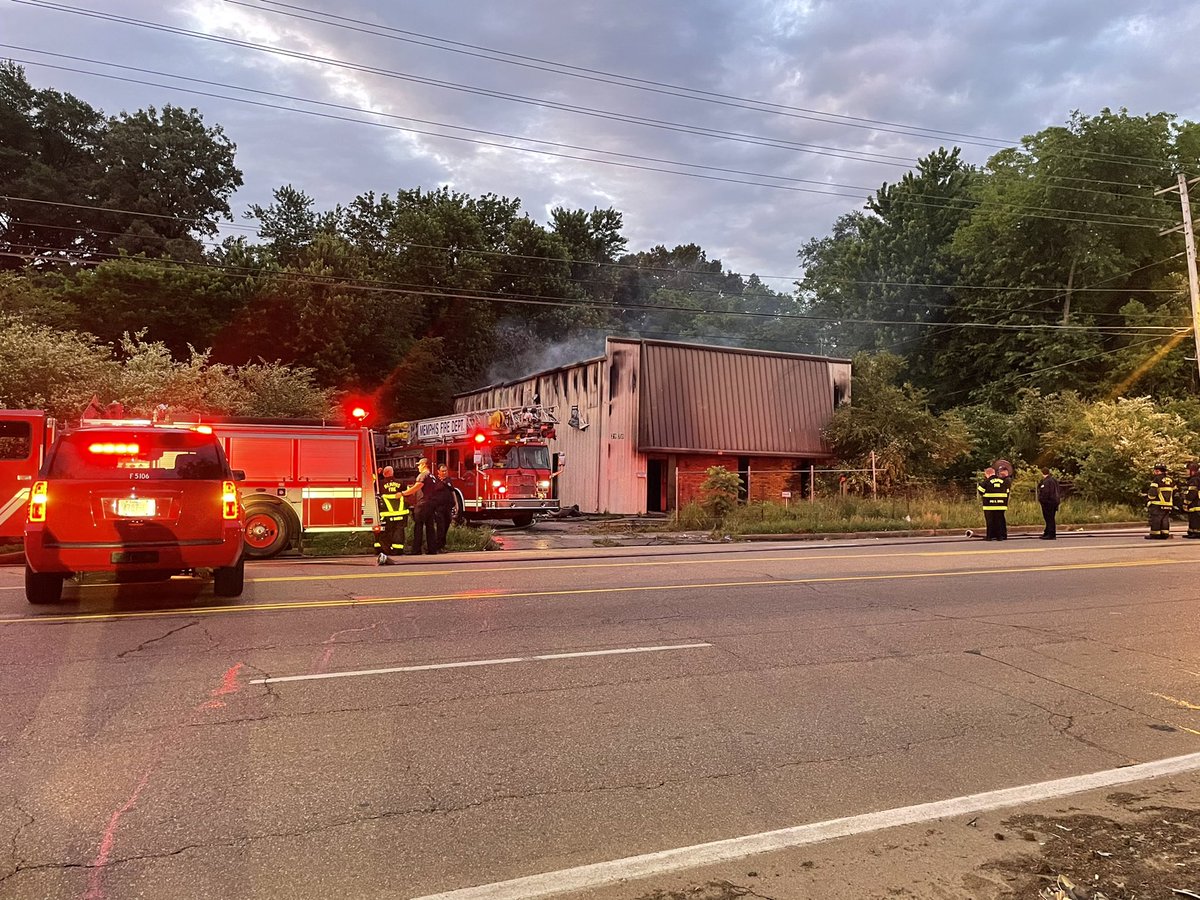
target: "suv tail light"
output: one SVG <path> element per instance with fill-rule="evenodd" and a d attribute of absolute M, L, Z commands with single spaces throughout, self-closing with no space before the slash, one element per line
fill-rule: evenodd
<path fill-rule="evenodd" d="M 236 520 L 238 517 L 238 494 L 234 481 L 222 481 L 222 513 L 223 519 L 230 520 Z"/>
<path fill-rule="evenodd" d="M 30 522 L 45 522 L 46 517 L 47 493 L 47 481 L 38 481 L 33 485 L 30 496 L 28 518 Z"/>

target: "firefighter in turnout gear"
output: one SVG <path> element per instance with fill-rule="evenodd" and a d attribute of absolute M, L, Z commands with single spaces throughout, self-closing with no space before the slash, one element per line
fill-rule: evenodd
<path fill-rule="evenodd" d="M 1174 501 L 1175 482 L 1167 472 L 1166 466 L 1160 463 L 1153 466 L 1153 474 L 1146 493 L 1148 511 L 1149 533 L 1146 537 L 1147 540 L 1170 538 L 1170 515 Z"/>
<path fill-rule="evenodd" d="M 983 479 L 976 488 L 981 500 L 986 524 L 986 541 L 1001 541 L 1007 539 L 1006 511 L 1008 503 L 1011 481 L 997 474 L 995 468 L 989 467 L 985 470 Z"/>
<path fill-rule="evenodd" d="M 386 466 L 381 470 L 378 480 L 378 489 L 381 531 L 375 533 L 375 548 L 378 566 L 390 564 L 389 556 L 402 554 L 404 549 L 405 518 L 408 514 L 401 491 L 402 487 L 391 466 Z"/>
<path fill-rule="evenodd" d="M 1200 463 L 1193 461 L 1187 464 L 1187 476 L 1183 499 L 1183 510 L 1188 514 L 1188 527 L 1185 537 L 1191 539 L 1200 539 Z"/>

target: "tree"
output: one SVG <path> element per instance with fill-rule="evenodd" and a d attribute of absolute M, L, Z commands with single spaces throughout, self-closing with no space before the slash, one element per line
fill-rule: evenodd
<path fill-rule="evenodd" d="M 63 275 L 57 296 L 73 306 L 75 325 L 114 345 L 125 332 L 143 331 L 151 341 L 162 341 L 177 359 L 186 358 L 190 346 L 208 347 L 229 324 L 246 299 L 250 284 L 245 277 L 228 275 L 222 270 L 199 265 L 185 266 L 143 259 L 123 258 Z"/>
<path fill-rule="evenodd" d="M 230 218 L 229 199 L 243 180 L 234 163 L 235 147 L 219 126 L 206 127 L 199 112 L 167 105 L 159 114 L 153 107 L 108 118 L 74 95 L 32 88 L 20 67 L 6 62 L 0 68 L 0 192 L 14 198 L 0 208 L 0 263 L 13 268 L 31 260 L 100 260 L 119 252 L 195 260 L 204 254 L 197 235 L 214 235 L 218 218 Z"/>
<path fill-rule="evenodd" d="M 1076 389 L 1088 396 L 1103 384 L 1111 363 L 1109 354 L 1122 347 L 1129 323 L 1122 310 L 1138 313 L 1128 302 L 1137 299 L 1145 312 L 1157 313 L 1164 301 L 1155 291 L 1162 279 L 1177 270 L 1175 239 L 1161 237 L 1158 231 L 1172 224 L 1178 213 L 1153 195 L 1153 187 L 1172 183 L 1175 167 L 1196 168 L 1196 159 L 1178 138 L 1191 132 L 1166 113 L 1138 117 L 1105 109 L 1093 118 L 1075 112 L 1065 127 L 1050 128 L 1023 140 L 1021 146 L 997 153 L 988 163 L 987 176 L 976 184 L 977 207 L 955 235 L 952 249 L 961 267 L 963 284 L 955 291 L 957 300 L 935 372 L 949 390 L 975 391 L 977 397 L 1003 403 L 1017 388 Z"/>
<path fill-rule="evenodd" d="M 120 376 L 111 349 L 100 344 L 93 336 L 29 322 L 13 317 L 0 318 L 0 407 L 44 409 L 63 419 L 78 418 L 93 393 L 107 392 Z"/>
<path fill-rule="evenodd" d="M 1084 495 L 1098 500 L 1142 504 L 1152 465 L 1162 462 L 1176 472 L 1184 461 L 1197 455 L 1200 445 L 1194 424 L 1178 411 L 1160 408 L 1148 397 L 1075 403 L 1074 415 L 1064 418 L 1046 434 L 1046 449 L 1060 461 L 1064 470 L 1073 476 L 1076 489 Z"/>
<path fill-rule="evenodd" d="M 953 237 L 968 214 L 970 193 L 979 173 L 961 161 L 958 148 L 948 151 L 943 148 L 919 160 L 916 171 L 905 174 L 897 184 L 884 184 L 867 203 L 867 209 L 840 217 L 831 236 L 810 241 L 799 253 L 806 276 L 797 284 L 811 314 L 828 321 L 821 326 L 828 351 L 844 355 L 860 350 L 887 350 L 907 356 L 911 378 L 918 386 L 935 387 L 933 372 L 941 331 L 927 327 L 945 321 L 954 301 L 953 289 L 959 265 L 950 253 Z"/>
<path fill-rule="evenodd" d="M 930 409 L 926 393 L 908 383 L 897 383 L 904 370 L 904 361 L 896 355 L 859 353 L 854 357 L 851 393 L 852 403 L 836 409 L 825 431 L 825 437 L 837 459 L 848 468 L 865 469 L 870 467 L 873 451 L 878 482 L 886 487 L 913 477 L 939 477 L 951 465 L 971 452 L 974 446 L 965 423 L 953 412 L 934 414 Z"/>
<path fill-rule="evenodd" d="M 0 268 L 19 268 L 34 258 L 77 256 L 91 248 L 86 236 L 87 224 L 94 219 L 87 206 L 94 204 L 93 184 L 101 172 L 95 151 L 103 139 L 105 124 L 102 113 L 69 94 L 35 89 L 27 80 L 23 68 L 10 62 L 0 62 L 0 193 L 16 199 L 0 200 Z"/>

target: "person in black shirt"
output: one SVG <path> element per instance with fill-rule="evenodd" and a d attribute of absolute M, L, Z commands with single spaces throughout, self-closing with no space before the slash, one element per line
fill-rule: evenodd
<path fill-rule="evenodd" d="M 414 484 L 401 493 L 410 507 L 414 528 L 412 555 L 421 555 L 423 547 L 426 553 L 436 553 L 436 539 L 432 514 L 432 506 L 430 502 L 427 489 L 432 478 L 427 460 L 423 458 L 418 461 L 418 475 Z"/>
<path fill-rule="evenodd" d="M 455 500 L 453 488 L 448 471 L 448 467 L 444 464 L 439 464 L 435 478 L 431 483 L 432 491 L 430 495 L 435 531 L 435 540 L 436 552 L 440 553 L 445 552 L 446 540 L 455 505 Z"/>
<path fill-rule="evenodd" d="M 1045 525 L 1044 532 L 1040 539 L 1047 540 L 1056 540 L 1056 514 L 1061 501 L 1060 487 L 1056 479 L 1050 474 L 1050 470 L 1046 467 L 1041 468 L 1042 477 L 1037 486 L 1037 498 L 1041 507 Z"/>

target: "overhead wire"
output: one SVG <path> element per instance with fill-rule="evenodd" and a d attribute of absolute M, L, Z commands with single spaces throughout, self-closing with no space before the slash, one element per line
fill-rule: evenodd
<path fill-rule="evenodd" d="M 443 123 L 429 122 L 437 127 L 493 135 L 525 142 L 702 170 L 695 172 L 583 156 L 472 138 L 282 105 L 124 76 L 32 60 L 16 60 L 25 64 L 125 82 L 171 89 L 258 107 L 393 130 L 447 140 L 590 163 L 756 187 L 869 201 L 873 190 L 865 186 L 845 185 L 660 158 L 555 142 Z M 1029 218 L 1097 225 L 1160 229 L 1162 219 L 1123 213 L 1086 212 L 1055 207 L 1042 207 L 996 202 L 995 206 L 1013 209 Z M 162 77 L 222 86 L 227 89 L 290 99 L 299 102 L 357 112 L 372 116 L 413 121 L 430 122 L 350 106 L 171 74 L 158 73 Z M 933 208 L 970 210 L 980 202 L 971 198 L 938 198 L 938 202 L 904 196 L 906 204 Z M 123 69 L 147 70 L 65 54 L 34 50 L 39 53 Z M 799 186 L 799 184 L 821 184 L 861 191 L 857 194 Z M 707 172 L 717 172 L 788 182 L 783 184 L 714 175 Z M 1097 215 L 1109 217 L 1105 219 L 1089 218 Z M 1067 215 L 1047 215 L 1058 211 Z"/>
<path fill-rule="evenodd" d="M 574 265 L 594 266 L 643 273 L 661 273 L 676 276 L 686 274 L 702 277 L 709 274 L 713 277 L 736 276 L 731 272 L 708 273 L 627 263 L 582 261 L 474 247 L 451 247 L 404 240 L 404 247 L 441 251 L 458 250 L 488 256 Z M 1043 291 L 1055 293 L 1051 300 L 1065 294 L 1064 289 L 1046 286 L 1002 286 L 953 283 L 913 282 L 863 280 L 843 280 L 843 284 L 864 285 L 881 285 L 912 288 L 989 290 L 998 292 L 1023 291 Z M 187 222 L 198 221 L 194 218 L 150 213 L 103 206 L 55 201 L 0 194 L 0 201 L 21 202 L 40 205 L 99 211 L 139 217 L 157 218 Z M 1073 292 L 1087 290 L 1097 292 L 1128 293 L 1128 288 L 1104 288 L 1090 286 L 1086 288 L 1074 288 Z M 1133 274 L 1140 270 L 1183 256 L 1182 252 L 1162 260 L 1139 267 L 1126 274 Z M 1175 289 L 1139 288 L 1138 293 L 1175 293 Z M 220 223 L 224 226 L 256 231 L 258 226 Z M 38 226 L 68 230 L 72 226 L 61 226 L 44 223 L 30 223 Z M 794 279 L 796 276 L 755 276 L 761 279 Z M 721 293 L 723 288 L 695 289 L 705 293 Z M 575 283 L 603 283 L 590 279 L 572 278 Z M 1096 283 L 1100 285 L 1124 276 L 1118 275 Z M 124 234 L 124 232 L 101 232 L 89 226 L 86 230 L 112 234 Z M 214 247 L 222 246 L 217 242 L 202 242 Z M 524 275 L 530 273 L 498 273 L 513 275 Z"/>
<path fill-rule="evenodd" d="M 755 319 L 817 321 L 872 325 L 917 325 L 937 328 L 939 323 L 916 323 L 900 320 L 872 319 L 852 319 L 797 313 L 782 313 L 745 310 L 721 310 L 677 305 L 600 303 L 574 298 L 538 296 L 492 291 L 433 290 L 429 285 L 360 278 L 350 279 L 339 276 L 317 276 L 283 270 L 264 272 L 259 269 L 207 262 L 162 258 L 146 258 L 147 263 L 176 265 L 192 268 L 205 268 L 246 276 L 279 277 L 312 285 L 399 294 L 445 300 L 461 300 L 561 307 L 608 312 L 654 311 Z M 1083 325 L 1019 325 L 979 323 L 963 323 L 963 327 L 974 327 L 1013 330 L 1085 331 L 1111 334 L 1170 333 L 1177 329 L 1157 326 L 1105 326 Z M 28 243 L 9 243 L 9 247 L 23 248 L 33 252 L 61 252 L 62 248 Z M 93 256 L 109 259 L 121 259 L 123 254 L 112 252 L 94 252 Z"/>
<path fill-rule="evenodd" d="M 678 123 L 665 123 L 661 120 L 560 103 L 556 101 L 507 93 L 486 88 L 418 76 L 393 70 L 240 40 L 191 30 L 138 18 L 75 8 L 43 0 L 11 0 L 17 4 L 83 16 L 207 41 L 270 53 L 330 66 L 365 72 L 427 85 L 585 115 L 651 126 L 660 126 Z M 896 130 L 882 124 L 867 126 L 874 130 L 927 138 L 931 136 Z M 1161 168 L 1161 161 L 1128 157 L 1126 164 L 1140 166 L 1144 162 L 1148 167 Z M 830 124 L 848 124 L 822 120 Z M 987 139 L 992 143 L 1004 143 L 993 139 Z M 960 143 L 973 143 L 969 140 Z"/>
<path fill-rule="evenodd" d="M 239 0 L 224 0 L 228 4 L 259 11 L 440 50 L 571 77 L 582 78 L 611 85 L 780 115 L 792 115 L 822 123 L 884 131 L 894 128 L 912 136 L 940 139 L 948 137 L 1004 148 L 1021 143 L 1015 139 L 997 138 L 871 118 L 852 116 L 744 97 L 568 64 L 415 32 L 275 0 L 260 0 L 256 3 Z M 1097 160 L 1145 162 L 1160 164 L 1158 160 L 1128 155 L 1097 153 L 1086 157 Z"/>

